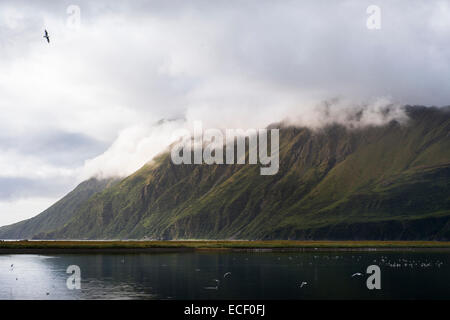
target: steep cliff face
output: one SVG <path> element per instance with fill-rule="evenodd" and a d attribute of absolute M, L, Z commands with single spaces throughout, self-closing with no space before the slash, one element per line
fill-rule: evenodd
<path fill-rule="evenodd" d="M 261 176 L 259 165 L 173 165 L 169 154 L 164 154 L 132 175 L 94 195 L 74 212 L 71 219 L 63 227 L 47 228 L 35 234 L 35 238 L 98 239 L 112 238 L 215 239 L 221 238 L 254 239 L 450 239 L 450 109 L 411 107 L 407 109 L 410 119 L 407 124 L 391 123 L 385 126 L 348 129 L 337 125 L 314 131 L 306 128 L 280 127 L 280 170 L 275 176 Z"/>

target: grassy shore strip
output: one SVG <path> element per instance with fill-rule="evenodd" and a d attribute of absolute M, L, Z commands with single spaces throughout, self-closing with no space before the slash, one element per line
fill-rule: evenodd
<path fill-rule="evenodd" d="M 142 251 L 142 249 L 168 249 L 203 250 L 250 249 L 325 249 L 382 249 L 431 248 L 450 248 L 450 242 L 426 241 L 296 241 L 285 240 L 281 241 L 0 241 L 0 252 L 27 250 L 52 249 L 65 249 L 64 251 L 72 249 L 95 249 L 97 250 L 124 249 Z"/>

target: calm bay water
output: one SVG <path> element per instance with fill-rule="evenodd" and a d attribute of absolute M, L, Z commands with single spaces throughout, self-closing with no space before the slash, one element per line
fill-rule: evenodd
<path fill-rule="evenodd" d="M 193 252 L 171 253 L 115 254 L 0 255 L 0 299 L 450 299 L 450 253 L 433 251 L 423 252 L 378 252 L 250 252 L 203 253 Z M 368 290 L 366 284 L 368 265 L 379 265 L 381 272 L 381 290 Z M 65 283 L 70 275 L 65 272 L 69 265 L 78 265 L 81 270 L 81 290 L 69 290 Z M 363 274 L 352 277 L 356 273 Z"/>

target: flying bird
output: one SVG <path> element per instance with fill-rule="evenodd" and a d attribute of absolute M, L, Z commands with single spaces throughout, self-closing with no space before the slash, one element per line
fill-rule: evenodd
<path fill-rule="evenodd" d="M 231 275 L 231 272 L 227 272 L 222 276 L 225 278 L 230 275 Z"/>
<path fill-rule="evenodd" d="M 47 42 L 50 43 L 50 40 L 49 35 L 47 30 L 45 30 L 44 35 L 43 37 L 46 38 Z"/>
<path fill-rule="evenodd" d="M 362 276 L 362 273 L 358 273 L 360 272 L 352 274 L 351 278 L 352 276 L 352 278 L 356 276 Z"/>
<path fill-rule="evenodd" d="M 306 285 L 307 285 L 307 282 L 303 281 L 300 285 L 300 289 L 301 288 Z"/>

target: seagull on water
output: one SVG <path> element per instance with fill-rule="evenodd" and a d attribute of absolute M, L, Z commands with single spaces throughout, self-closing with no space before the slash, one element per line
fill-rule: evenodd
<path fill-rule="evenodd" d="M 44 31 L 44 36 L 42 37 L 46 38 L 47 42 L 50 43 L 50 40 L 49 35 L 47 30 Z"/>
<path fill-rule="evenodd" d="M 216 279 L 213 280 L 216 282 L 216 286 L 214 287 L 204 287 L 204 289 L 209 290 L 218 290 L 220 282 L 220 280 Z"/>

